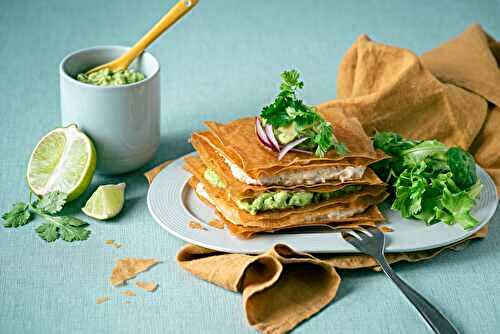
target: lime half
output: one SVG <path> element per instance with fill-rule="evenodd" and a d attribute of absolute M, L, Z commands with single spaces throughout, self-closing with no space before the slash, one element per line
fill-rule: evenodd
<path fill-rule="evenodd" d="M 85 205 L 81 210 L 88 216 L 100 220 L 105 220 L 113 217 L 119 214 L 122 209 L 124 204 L 126 183 L 120 183 L 115 185 L 100 185 L 97 189 L 91 196 Z"/>
<path fill-rule="evenodd" d="M 96 153 L 92 142 L 76 125 L 72 124 L 67 127 L 54 129 L 42 138 L 38 143 L 31 155 L 27 171 L 27 181 L 29 186 L 34 193 L 41 196 L 53 191 L 60 191 L 68 194 L 68 201 L 74 200 L 86 190 L 92 179 L 95 170 L 96 162 Z"/>

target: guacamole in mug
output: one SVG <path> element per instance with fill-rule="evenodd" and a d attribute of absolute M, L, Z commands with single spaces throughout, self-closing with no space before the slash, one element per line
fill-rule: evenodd
<path fill-rule="evenodd" d="M 125 85 L 135 83 L 141 81 L 145 79 L 145 75 L 143 73 L 135 71 L 131 69 L 120 70 L 115 72 L 107 68 L 103 69 L 89 74 L 83 73 L 78 74 L 76 80 L 89 84 L 100 86 L 114 86 Z"/>

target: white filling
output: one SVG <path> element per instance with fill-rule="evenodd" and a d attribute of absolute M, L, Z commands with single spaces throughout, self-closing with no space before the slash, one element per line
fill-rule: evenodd
<path fill-rule="evenodd" d="M 342 182 L 361 178 L 365 171 L 366 167 L 362 166 L 332 167 L 327 167 L 303 170 L 291 170 L 282 172 L 272 176 L 262 176 L 257 179 L 252 178 L 243 170 L 238 166 L 223 156 L 226 163 L 229 166 L 234 177 L 240 181 L 252 185 L 282 185 L 286 186 L 299 185 L 311 185 L 320 183 L 324 183 L 331 180 L 339 180 Z"/>
<path fill-rule="evenodd" d="M 327 214 L 315 217 L 312 218 L 307 216 L 304 218 L 306 223 L 307 222 L 320 222 L 324 221 L 327 222 L 331 220 L 332 219 L 341 219 L 351 217 L 355 215 L 355 214 L 362 213 L 367 208 L 360 207 L 362 208 L 344 209 L 340 211 L 338 210 L 331 211 Z"/>
<path fill-rule="evenodd" d="M 206 190 L 203 184 L 202 183 L 198 183 L 196 186 L 196 190 L 195 188 L 196 193 L 204 198 L 208 201 L 213 204 L 213 203 Z"/>

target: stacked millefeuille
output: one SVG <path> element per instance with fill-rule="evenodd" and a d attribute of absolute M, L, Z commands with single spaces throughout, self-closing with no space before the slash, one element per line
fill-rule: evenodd
<path fill-rule="evenodd" d="M 374 224 L 384 219 L 376 205 L 387 197 L 386 186 L 369 167 L 370 164 L 385 158 L 384 154 L 374 149 L 370 139 L 366 134 L 357 119 L 338 114 L 321 115 L 332 129 L 337 141 L 347 147 L 343 154 L 331 149 L 321 156 L 299 150 L 292 150 L 281 156 L 258 140 L 256 133 L 256 119 L 252 117 L 240 119 L 224 124 L 213 122 L 206 122 L 209 131 L 194 133 L 190 139 L 198 155 L 186 158 L 185 168 L 193 175 L 189 182 L 200 199 L 215 209 L 220 221 L 224 223 L 230 232 L 241 238 L 248 238 L 257 233 L 308 226 L 327 225 L 331 227 L 352 227 L 358 224 Z"/>

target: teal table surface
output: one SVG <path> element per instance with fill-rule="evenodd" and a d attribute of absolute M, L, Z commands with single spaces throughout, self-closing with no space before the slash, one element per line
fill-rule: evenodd
<path fill-rule="evenodd" d="M 149 48 L 162 64 L 162 95 L 161 146 L 154 160 L 140 171 L 117 177 L 95 177 L 89 191 L 67 209 L 77 212 L 97 184 L 123 181 L 128 184 L 125 210 L 118 218 L 108 223 L 94 221 L 77 214 L 91 222 L 92 235 L 88 241 L 70 244 L 59 241 L 49 244 L 37 237 L 34 228 L 41 223 L 39 219 L 17 230 L 0 227 L 0 333 L 253 333 L 244 318 L 241 296 L 195 278 L 175 264 L 175 253 L 184 243 L 160 228 L 151 218 L 146 205 L 147 184 L 141 173 L 159 162 L 177 157 L 192 150 L 186 139 L 192 131 L 201 129 L 203 120 L 224 121 L 256 113 L 275 96 L 281 70 L 299 68 L 305 81 L 304 98 L 311 105 L 334 97 L 337 69 L 342 56 L 360 34 L 367 33 L 375 40 L 408 48 L 419 54 L 458 34 L 471 23 L 478 22 L 492 35 L 500 38 L 499 1 L 326 1 L 230 1 L 200 0 L 198 7 Z M 174 0 L 134 1 L 129 0 L 43 1 L 0 1 L 0 210 L 5 211 L 16 201 L 27 200 L 28 193 L 24 178 L 29 155 L 40 137 L 60 124 L 58 77 L 58 64 L 65 55 L 74 50 L 95 45 L 113 44 L 130 45 L 174 4 Z M 447 253 L 429 262 L 397 265 L 397 272 L 434 303 L 465 333 L 500 333 L 500 211 L 492 219 L 489 238 L 471 244 L 465 251 Z M 417 314 L 383 274 L 363 271 L 341 272 L 343 280 L 338 297 L 320 313 L 297 328 L 295 333 L 428 333 L 427 329 Z M 115 260 L 126 256 L 157 257 L 163 262 L 140 277 L 160 283 L 159 289 L 152 294 L 139 291 L 127 306 L 121 289 L 111 288 L 108 279 Z M 124 244 L 115 250 L 104 243 L 109 238 Z M 96 305 L 96 296 L 112 296 L 108 303 Z"/>

